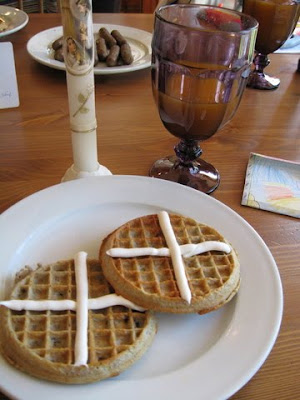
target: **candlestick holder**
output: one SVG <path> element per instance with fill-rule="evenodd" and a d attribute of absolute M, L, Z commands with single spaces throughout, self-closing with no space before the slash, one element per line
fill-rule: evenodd
<path fill-rule="evenodd" d="M 98 162 L 97 147 L 97 125 L 95 109 L 94 62 L 94 42 L 91 0 L 61 0 L 61 10 L 63 30 L 63 46 L 67 85 L 73 156 L 74 163 L 66 172 L 62 179 L 63 182 L 70 180 L 91 176 L 106 175 L 111 175 L 110 171 Z"/>

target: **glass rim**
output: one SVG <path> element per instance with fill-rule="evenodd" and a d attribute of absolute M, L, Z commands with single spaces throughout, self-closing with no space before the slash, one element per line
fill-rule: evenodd
<path fill-rule="evenodd" d="M 223 7 L 216 6 L 210 5 L 206 5 L 198 3 L 199 4 L 170 4 L 164 5 L 158 8 L 155 12 L 155 18 L 157 18 L 163 22 L 172 25 L 185 28 L 185 29 L 196 30 L 206 32 L 218 32 L 218 33 L 222 32 L 222 34 L 237 35 L 250 32 L 251 31 L 257 29 L 259 25 L 257 20 L 253 17 L 245 13 Z M 221 31 L 217 29 L 210 28 L 192 27 L 191 26 L 174 22 L 168 20 L 161 15 L 161 11 L 168 8 L 198 8 L 223 10 L 228 11 L 232 14 L 247 18 L 251 22 L 251 26 L 249 28 L 238 31 L 231 30 L 225 31 Z"/>

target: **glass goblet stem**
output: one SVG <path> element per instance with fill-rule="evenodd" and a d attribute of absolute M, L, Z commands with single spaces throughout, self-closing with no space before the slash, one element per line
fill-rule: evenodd
<path fill-rule="evenodd" d="M 248 79 L 247 86 L 251 88 L 266 90 L 272 90 L 277 89 L 280 83 L 280 79 L 278 78 L 269 76 L 264 73 L 264 69 L 270 64 L 270 59 L 269 61 L 268 56 L 257 52 L 254 58 L 253 62 L 255 69 L 251 73 Z"/>
<path fill-rule="evenodd" d="M 202 154 L 202 150 L 198 144 L 199 143 L 195 140 L 181 140 L 174 148 L 176 154 L 179 160 L 184 164 L 190 163 L 192 161 L 197 159 Z"/>
<path fill-rule="evenodd" d="M 270 63 L 270 59 L 269 61 L 268 56 L 260 53 L 256 53 L 255 57 L 253 62 L 255 66 L 255 71 L 257 71 L 259 73 L 263 73 L 265 67 L 267 67 Z"/>

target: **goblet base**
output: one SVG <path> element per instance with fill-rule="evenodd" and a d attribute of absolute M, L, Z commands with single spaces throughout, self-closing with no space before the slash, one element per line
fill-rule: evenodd
<path fill-rule="evenodd" d="M 272 77 L 266 74 L 253 71 L 249 76 L 247 84 L 247 87 L 264 90 L 274 90 L 278 88 L 280 84 L 280 79 L 275 77 Z"/>
<path fill-rule="evenodd" d="M 149 172 L 149 176 L 171 181 L 185 185 L 208 194 L 214 191 L 219 186 L 220 180 L 220 175 L 217 169 L 213 166 L 200 158 L 185 164 L 181 162 L 176 156 L 168 156 L 158 160 L 154 163 Z"/>

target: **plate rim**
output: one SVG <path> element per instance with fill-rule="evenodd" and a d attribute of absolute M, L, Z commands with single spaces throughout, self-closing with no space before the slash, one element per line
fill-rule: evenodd
<path fill-rule="evenodd" d="M 18 14 L 21 16 L 23 16 L 24 20 L 23 22 L 11 29 L 8 29 L 2 32 L 0 32 L 0 38 L 14 33 L 20 30 L 26 26 L 29 20 L 29 17 L 27 13 L 20 9 L 4 5 L 0 5 L 0 12 L 1 14 L 1 9 L 4 9 L 9 11 L 12 10 L 17 14 Z"/>
<path fill-rule="evenodd" d="M 121 25 L 117 24 L 97 23 L 93 23 L 94 32 L 101 27 L 112 27 L 115 29 L 124 30 L 124 28 L 134 32 L 137 34 L 141 33 L 146 36 L 146 41 L 137 40 L 147 48 L 148 52 L 144 57 L 145 61 L 142 63 L 127 65 L 117 67 L 109 68 L 94 67 L 94 75 L 112 75 L 137 71 L 143 69 L 149 68 L 151 64 L 151 54 L 152 50 L 151 47 L 152 33 L 144 30 L 129 26 Z M 28 54 L 37 62 L 50 68 L 59 70 L 66 71 L 66 68 L 64 62 L 57 62 L 57 64 L 52 64 L 48 58 L 42 58 L 36 55 L 32 48 L 34 42 L 41 36 L 47 33 L 61 30 L 61 35 L 63 29 L 62 25 L 57 25 L 59 26 L 52 27 L 39 32 L 30 38 L 27 43 L 26 46 Z"/>
<path fill-rule="evenodd" d="M 159 189 L 175 191 L 180 191 L 180 196 L 189 198 L 192 197 L 194 203 L 197 199 L 212 204 L 212 208 L 216 207 L 221 209 L 221 213 L 227 213 L 241 223 L 254 239 L 264 251 L 264 255 L 270 263 L 271 269 L 273 276 L 273 283 L 276 287 L 277 295 L 273 312 L 274 316 L 268 341 L 264 344 L 256 356 L 256 362 L 251 364 L 251 367 L 247 366 L 246 370 L 241 373 L 238 380 L 233 379 L 233 383 L 228 382 L 227 388 L 222 387 L 222 392 L 215 393 L 210 399 L 219 399 L 227 398 L 232 395 L 249 381 L 261 366 L 268 356 L 276 340 L 280 328 L 283 308 L 283 297 L 282 286 L 279 272 L 274 259 L 270 251 L 261 237 L 248 222 L 237 213 L 225 204 L 214 198 L 186 187 L 170 182 L 148 177 L 129 175 L 114 175 L 110 176 L 86 178 L 83 180 L 78 180 L 55 185 L 39 191 L 23 199 L 5 211 L 0 217 L 0 231 L 15 212 L 19 212 L 28 205 L 32 204 L 32 200 L 39 200 L 39 198 L 49 194 L 66 193 L 80 187 L 82 191 L 82 183 L 86 188 L 92 188 L 99 184 L 101 178 L 103 184 L 109 186 L 110 182 L 116 187 L 112 190 L 117 190 L 117 186 L 130 183 L 139 186 L 148 185 Z M 144 380 L 119 381 L 113 383 L 114 389 L 122 388 L 124 389 L 133 384 L 137 385 Z M 172 380 L 178 371 L 173 371 L 164 376 L 164 385 L 172 385 Z M 190 368 L 188 366 L 180 369 L 180 375 L 184 377 L 186 384 L 190 377 Z M 214 346 L 209 352 L 209 357 L 206 353 L 202 358 L 208 360 L 214 357 L 219 350 L 218 346 Z M 5 391 L 10 395 L 4 385 L 0 383 L 1 390 Z M 157 383 L 160 377 L 156 377 L 152 380 Z M 156 206 L 164 202 L 157 200 Z M 43 386 L 41 382 L 37 382 L 37 386 Z M 237 312 L 235 312 L 233 318 L 237 318 Z M 161 383 L 152 386 L 162 386 Z M 0 369 L 2 369 L 1 362 L 0 363 Z M 27 376 L 26 380 L 31 378 Z M 237 307 L 241 304 L 238 302 Z"/>

